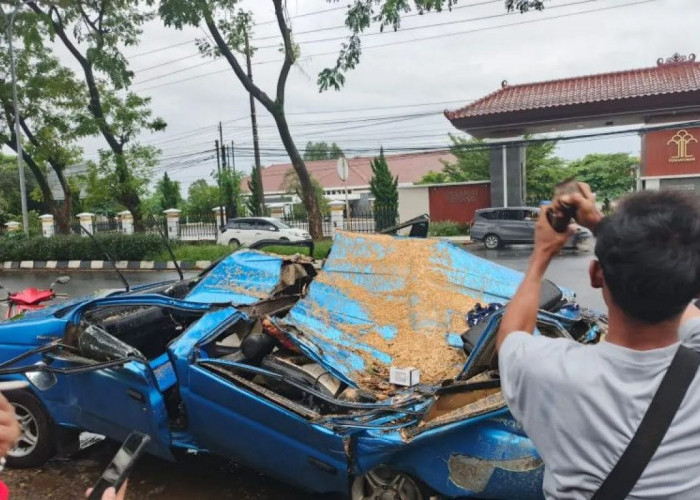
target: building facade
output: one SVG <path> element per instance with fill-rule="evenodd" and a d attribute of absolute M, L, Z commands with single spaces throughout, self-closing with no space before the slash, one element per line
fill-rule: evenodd
<path fill-rule="evenodd" d="M 671 189 L 687 191 L 700 195 L 700 126 L 691 128 L 676 128 L 645 133 L 642 139 L 641 188 L 646 189 L 656 190 L 661 189 Z"/>

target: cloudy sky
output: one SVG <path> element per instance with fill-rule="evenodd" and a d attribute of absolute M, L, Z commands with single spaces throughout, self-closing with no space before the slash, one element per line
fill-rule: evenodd
<path fill-rule="evenodd" d="M 319 70 L 332 64 L 346 30 L 343 26 L 346 1 L 289 0 L 288 6 L 296 41 L 301 45 L 301 59 L 290 75 L 287 87 L 287 109 L 292 131 L 300 150 L 308 140 L 336 142 L 351 155 L 377 151 L 381 145 L 394 149 L 423 147 L 431 149 L 448 144 L 447 133 L 455 131 L 441 113 L 446 108 L 454 109 L 497 89 L 504 78 L 511 84 L 651 66 L 661 57 L 700 51 L 700 3 L 695 0 L 548 0 L 545 12 L 506 15 L 503 0 L 460 0 L 455 11 L 406 17 L 399 32 L 380 33 L 374 26 L 363 39 L 364 50 L 360 66 L 349 75 L 344 90 L 319 94 L 315 81 Z M 224 60 L 210 61 L 199 57 L 193 39 L 206 36 L 201 29 L 174 30 L 155 20 L 145 28 L 142 45 L 126 52 L 137 75 L 133 90 L 152 97 L 153 112 L 168 122 L 167 132 L 143 137 L 141 141 L 161 147 L 164 156 L 160 167 L 186 186 L 195 179 L 208 177 L 217 164 L 212 158 L 219 120 L 223 123 L 224 142 L 236 141 L 236 167 L 247 172 L 252 164 L 252 142 L 247 95 Z M 252 44 L 260 48 L 254 56 L 254 80 L 272 93 L 280 65 L 279 38 L 270 1 L 251 0 L 242 3 L 255 13 L 256 25 Z M 560 146 L 560 155 L 572 159 L 590 152 L 639 152 L 639 138 L 633 135 L 592 141 L 568 142 Z M 287 161 L 272 121 L 262 106 L 258 107 L 263 165 Z M 94 157 L 100 141 L 85 142 L 86 156 Z"/>

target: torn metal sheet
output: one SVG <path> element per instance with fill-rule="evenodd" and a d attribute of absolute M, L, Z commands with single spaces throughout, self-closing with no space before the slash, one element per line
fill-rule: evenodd
<path fill-rule="evenodd" d="M 388 380 L 388 370 L 391 365 L 402 367 L 413 366 L 421 369 L 421 382 L 432 384 L 458 376 L 467 358 L 452 339 L 467 329 L 465 315 L 476 303 L 505 302 L 513 295 L 522 278 L 521 273 L 476 257 L 459 247 L 444 241 L 339 233 L 336 237 L 330 255 L 323 268 L 310 287 L 308 295 L 295 306 L 281 323 L 282 328 L 291 327 L 302 334 L 295 339 L 307 353 L 344 381 L 354 386 L 370 390 L 377 389 L 382 380 Z"/>
<path fill-rule="evenodd" d="M 231 254 L 220 262 L 201 282 L 197 284 L 187 297 L 188 301 L 203 303 L 232 303 L 238 305 L 249 305 L 267 297 L 273 292 L 280 282 L 284 258 L 251 250 L 241 250 Z"/>

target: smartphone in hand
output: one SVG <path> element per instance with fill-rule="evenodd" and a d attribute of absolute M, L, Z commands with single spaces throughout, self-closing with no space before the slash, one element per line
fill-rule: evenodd
<path fill-rule="evenodd" d="M 576 212 L 576 208 L 562 203 L 561 205 L 563 212 L 562 216 L 556 216 L 550 207 L 546 213 L 551 226 L 558 232 L 562 233 L 566 231 L 570 223 L 572 218 L 575 218 Z M 561 182 L 555 186 L 554 195 L 554 199 L 566 194 L 580 193 L 581 189 L 576 179 L 572 177 Z"/>
<path fill-rule="evenodd" d="M 93 488 L 88 500 L 101 500 L 104 493 L 109 487 L 113 487 L 118 491 L 128 476 L 134 464 L 144 450 L 150 439 L 148 435 L 135 431 L 133 431 L 126 439 Z"/>

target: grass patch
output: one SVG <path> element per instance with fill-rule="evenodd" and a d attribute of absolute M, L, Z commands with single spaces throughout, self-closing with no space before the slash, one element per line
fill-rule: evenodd
<path fill-rule="evenodd" d="M 206 260 L 213 261 L 225 256 L 231 253 L 234 248 L 222 245 L 209 244 L 207 245 L 177 245 L 172 248 L 174 252 L 177 260 L 186 261 L 202 261 Z M 170 261 L 171 257 L 167 249 L 159 252 L 147 255 L 147 260 L 162 261 Z"/>
<path fill-rule="evenodd" d="M 214 261 L 231 253 L 235 248 L 223 245 L 207 244 L 201 245 L 183 244 L 179 244 L 172 247 L 177 260 L 184 261 Z M 308 255 L 308 248 L 300 246 L 269 246 L 262 249 L 262 251 L 279 255 L 293 255 L 298 253 L 304 255 Z M 315 243 L 314 258 L 319 259 L 327 258 L 332 242 L 331 240 L 321 240 Z M 146 256 L 146 260 L 163 261 L 170 261 L 171 257 L 167 250 L 163 250 L 158 252 L 151 252 Z"/>
<path fill-rule="evenodd" d="M 280 255 L 293 255 L 298 253 L 304 255 L 308 255 L 308 247 L 282 246 L 269 246 L 262 249 L 263 251 Z M 315 242 L 314 252 L 313 257 L 317 259 L 325 259 L 328 255 L 332 244 L 332 240 L 321 240 Z"/>

